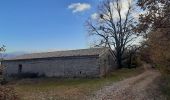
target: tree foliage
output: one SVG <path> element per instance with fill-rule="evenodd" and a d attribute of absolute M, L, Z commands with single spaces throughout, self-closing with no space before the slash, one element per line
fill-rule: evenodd
<path fill-rule="evenodd" d="M 145 13 L 141 15 L 140 16 L 139 32 L 144 33 L 146 33 L 147 37 L 146 38 L 147 49 L 149 50 L 149 56 L 153 63 L 157 64 L 162 67 L 160 67 L 160 68 L 169 73 L 170 73 L 170 35 L 170 1 L 168 0 L 138 0 L 138 4 L 141 8 L 145 10 Z"/>
<path fill-rule="evenodd" d="M 139 20 L 140 22 L 138 26 L 139 30 L 139 32 L 147 33 L 151 31 L 154 31 L 159 28 L 169 28 L 170 26 L 170 1 L 168 0 L 138 0 L 138 1 L 137 5 L 141 7 L 145 12 L 145 13 L 140 15 Z"/>

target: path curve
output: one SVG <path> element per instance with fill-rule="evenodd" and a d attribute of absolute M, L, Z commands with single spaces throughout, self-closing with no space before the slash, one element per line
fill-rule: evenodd
<path fill-rule="evenodd" d="M 94 93 L 93 97 L 90 98 L 90 100 L 166 100 L 157 90 L 156 92 L 157 87 L 154 83 L 157 78 L 159 78 L 160 74 L 159 71 L 148 69 L 146 71 L 141 74 L 137 76 L 132 77 L 121 81 L 119 82 L 114 83 L 108 86 L 106 86 L 102 88 L 98 91 Z"/>

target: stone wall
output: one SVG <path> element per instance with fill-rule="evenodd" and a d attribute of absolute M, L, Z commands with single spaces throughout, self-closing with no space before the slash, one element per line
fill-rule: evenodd
<path fill-rule="evenodd" d="M 108 74 L 112 71 L 117 68 L 115 63 L 115 59 L 112 55 L 110 51 L 109 50 L 100 55 L 99 59 L 100 65 L 100 75 L 103 76 L 107 75 Z"/>
<path fill-rule="evenodd" d="M 5 66 L 5 71 L 4 69 L 3 73 L 5 76 L 9 76 L 12 74 L 17 74 L 19 69 L 19 66 L 22 66 L 21 72 L 24 73 L 29 72 L 33 73 L 37 73 L 40 75 L 44 74 L 45 76 L 50 77 L 98 77 L 100 76 L 99 59 L 98 57 L 74 57 L 72 58 L 56 58 L 40 59 L 28 60 L 6 61 L 2 62 L 3 66 Z"/>

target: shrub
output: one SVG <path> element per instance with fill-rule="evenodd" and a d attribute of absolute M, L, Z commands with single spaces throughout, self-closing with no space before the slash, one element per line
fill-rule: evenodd
<path fill-rule="evenodd" d="M 11 77 L 16 78 L 37 78 L 38 77 L 38 73 L 26 72 L 25 73 L 13 74 L 12 73 Z"/>
<path fill-rule="evenodd" d="M 168 74 L 164 75 L 166 74 L 162 75 L 160 82 L 159 86 L 160 84 L 160 89 L 162 93 L 166 96 L 167 100 L 170 100 L 170 94 L 169 96 L 170 92 L 170 75 L 166 75 Z"/>
<path fill-rule="evenodd" d="M 18 96 L 14 90 L 14 88 L 7 86 L 0 86 L 0 100 L 20 100 Z"/>
<path fill-rule="evenodd" d="M 26 72 L 28 73 L 23 73 L 19 74 L 19 77 L 24 78 L 37 78 L 38 77 L 38 73 L 34 73 Z"/>
<path fill-rule="evenodd" d="M 1 85 L 4 85 L 8 83 L 6 79 L 4 77 L 0 82 Z"/>

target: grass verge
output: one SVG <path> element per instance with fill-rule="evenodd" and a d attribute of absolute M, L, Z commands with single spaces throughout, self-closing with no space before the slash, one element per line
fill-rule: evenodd
<path fill-rule="evenodd" d="M 142 69 L 140 68 L 132 69 L 123 69 L 112 72 L 112 74 L 105 78 L 84 79 L 57 79 L 53 78 L 43 79 L 26 79 L 14 82 L 7 85 L 13 85 L 20 98 L 23 100 L 46 100 L 81 100 L 87 96 L 91 95 L 92 93 L 93 92 L 106 85 L 108 85 L 114 82 L 116 82 L 124 79 L 130 77 L 137 75 L 141 73 L 142 73 Z"/>

